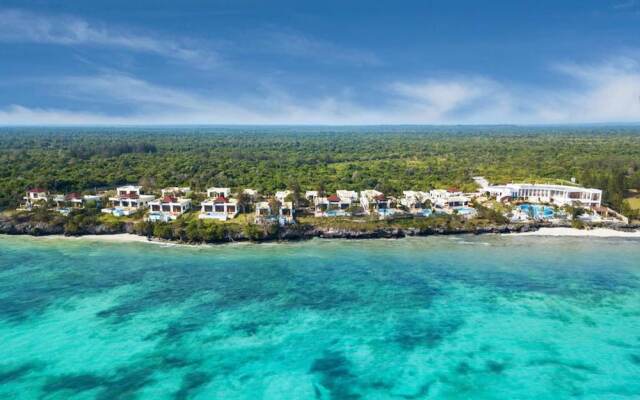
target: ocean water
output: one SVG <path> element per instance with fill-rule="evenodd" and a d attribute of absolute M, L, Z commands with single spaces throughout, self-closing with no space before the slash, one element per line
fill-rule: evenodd
<path fill-rule="evenodd" d="M 144 243 L 101 243 L 82 240 L 0 237 L 0 399 L 569 399 L 640 399 L 640 240 L 559 238 L 487 235 L 366 241 L 324 240 L 282 244 L 202 246 L 166 246 Z"/>

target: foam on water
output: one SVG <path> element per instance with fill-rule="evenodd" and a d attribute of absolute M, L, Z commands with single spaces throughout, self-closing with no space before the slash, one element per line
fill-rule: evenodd
<path fill-rule="evenodd" d="M 34 399 L 38 398 L 269 399 L 409 399 L 413 398 L 488 399 L 637 398 L 640 394 L 640 245 L 637 240 L 495 236 L 460 238 L 414 238 L 390 241 L 319 240 L 270 246 L 158 247 L 142 243 L 124 244 L 0 237 L 0 398 Z"/>

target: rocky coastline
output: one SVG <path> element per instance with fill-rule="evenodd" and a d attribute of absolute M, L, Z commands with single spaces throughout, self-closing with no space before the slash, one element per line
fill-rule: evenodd
<path fill-rule="evenodd" d="M 64 225 L 46 222 L 36 222 L 28 220 L 19 220 L 8 218 L 0 218 L 0 234 L 13 235 L 46 236 L 84 236 L 126 234 L 130 234 L 172 242 L 185 243 L 223 243 L 248 241 L 255 242 L 290 241 L 310 240 L 314 238 L 355 240 L 374 239 L 395 239 L 418 236 L 472 234 L 476 235 L 487 234 L 521 233 L 537 231 L 541 228 L 571 228 L 569 223 L 544 223 L 493 224 L 478 226 L 413 228 L 383 227 L 367 230 L 360 230 L 324 227 L 319 227 L 311 225 L 292 225 L 281 227 L 259 236 L 249 235 L 245 231 L 229 232 L 222 237 L 212 240 L 194 242 L 178 239 L 163 239 L 154 237 L 150 234 L 145 234 L 139 230 L 134 222 L 124 222 L 116 226 L 101 224 L 85 226 L 71 234 L 65 231 Z M 639 229 L 640 225 L 625 225 L 618 224 L 605 226 L 609 229 L 628 232 Z"/>

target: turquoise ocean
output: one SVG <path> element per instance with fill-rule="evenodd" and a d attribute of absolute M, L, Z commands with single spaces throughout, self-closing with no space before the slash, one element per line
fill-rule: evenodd
<path fill-rule="evenodd" d="M 640 240 L 485 235 L 361 241 L 317 240 L 295 243 L 188 246 L 0 236 L 0 399 L 567 399 L 640 399 Z"/>

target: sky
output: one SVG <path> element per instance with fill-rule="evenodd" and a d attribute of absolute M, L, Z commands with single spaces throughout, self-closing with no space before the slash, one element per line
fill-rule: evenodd
<path fill-rule="evenodd" d="M 640 123 L 640 0 L 488 1 L 364 1 L 360 0 L 286 1 L 165 1 L 157 0 L 117 1 L 25 1 L 1 0 L 0 5 L 0 125 L 263 124 L 537 124 Z"/>

